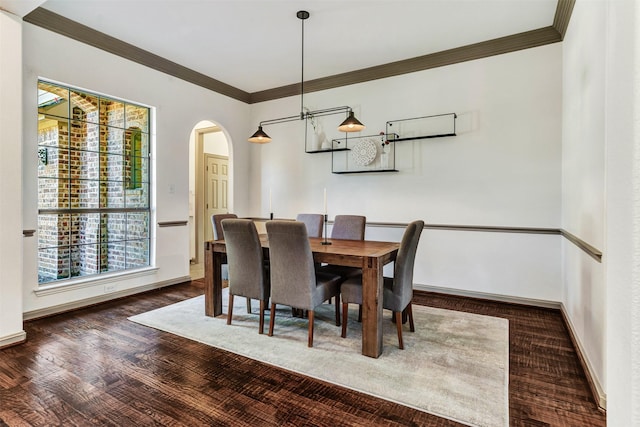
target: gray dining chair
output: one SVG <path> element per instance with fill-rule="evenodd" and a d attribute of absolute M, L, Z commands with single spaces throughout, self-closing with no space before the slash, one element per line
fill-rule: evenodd
<path fill-rule="evenodd" d="M 363 240 L 364 240 L 366 223 L 366 217 L 357 215 L 336 215 L 334 219 L 331 235 L 332 239 Z"/>
<path fill-rule="evenodd" d="M 264 324 L 264 312 L 268 303 L 270 292 L 270 283 L 268 273 L 265 272 L 265 267 L 263 251 L 256 227 L 252 220 L 227 218 L 220 222 L 224 233 L 229 272 L 229 296 L 227 324 L 231 324 L 233 312 L 234 295 L 247 297 L 247 304 L 251 304 L 251 299 L 256 299 L 260 301 L 259 322 L 259 334 L 263 334 Z M 247 310 L 250 314 L 250 305 Z"/>
<path fill-rule="evenodd" d="M 366 224 L 366 217 L 357 215 L 335 215 L 334 222 L 331 233 L 331 239 L 364 240 Z M 334 274 L 341 276 L 343 280 L 362 274 L 362 269 L 357 267 L 341 266 L 328 264 L 323 266 L 318 267 L 318 271 Z"/>
<path fill-rule="evenodd" d="M 221 222 L 226 219 L 236 219 L 238 218 L 236 214 L 227 213 L 225 214 L 215 214 L 211 216 L 211 220 L 213 228 L 213 232 L 214 240 L 224 240 L 224 231 Z M 228 264 L 224 264 L 220 267 L 222 268 L 221 275 L 222 280 L 228 282 L 229 278 L 229 273 Z M 251 303 L 249 298 L 247 298 L 247 313 L 251 313 Z"/>
<path fill-rule="evenodd" d="M 384 277 L 383 294 L 383 308 L 392 311 L 395 319 L 400 349 L 404 349 L 402 334 L 402 314 L 405 309 L 408 317 L 411 332 L 415 332 L 411 302 L 413 294 L 413 275 L 415 259 L 418 244 L 424 225 L 424 221 L 418 220 L 410 223 L 404 233 L 395 262 L 393 278 Z M 342 337 L 346 339 L 346 332 L 348 317 L 348 304 L 362 304 L 362 276 L 348 278 L 341 286 L 342 308 L 343 313 L 342 330 Z"/>
<path fill-rule="evenodd" d="M 305 224 L 307 231 L 309 237 L 322 237 L 323 233 L 323 226 L 324 216 L 321 214 L 307 214 L 303 213 L 297 215 L 296 220 Z"/>
<path fill-rule="evenodd" d="M 212 224 L 214 240 L 224 240 L 224 231 L 221 224 L 222 220 L 227 219 L 234 219 L 238 218 L 236 214 L 227 213 L 225 214 L 215 214 L 211 216 L 211 220 Z"/>
<path fill-rule="evenodd" d="M 335 311 L 336 325 L 340 325 L 340 305 L 338 301 L 340 276 L 323 273 L 316 273 L 313 257 L 305 224 L 298 221 L 280 221 L 274 220 L 266 223 L 269 246 L 271 289 L 271 301 L 269 331 L 268 335 L 272 337 L 274 328 L 276 303 L 308 311 L 308 346 L 313 347 L 313 337 L 315 308 L 329 298 L 336 297 Z"/>

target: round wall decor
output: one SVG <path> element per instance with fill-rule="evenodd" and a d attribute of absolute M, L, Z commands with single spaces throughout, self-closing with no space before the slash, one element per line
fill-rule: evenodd
<path fill-rule="evenodd" d="M 353 146 L 351 150 L 351 154 L 353 162 L 360 166 L 364 166 L 368 165 L 374 161 L 377 155 L 377 145 L 374 139 L 363 139 Z"/>

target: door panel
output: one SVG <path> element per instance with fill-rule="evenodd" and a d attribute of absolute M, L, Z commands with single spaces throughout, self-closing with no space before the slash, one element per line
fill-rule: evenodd
<path fill-rule="evenodd" d="M 210 219 L 212 215 L 217 214 L 228 213 L 228 158 L 206 154 L 205 159 L 206 164 L 205 171 L 205 236 L 205 240 L 209 240 L 213 239 L 213 231 Z"/>

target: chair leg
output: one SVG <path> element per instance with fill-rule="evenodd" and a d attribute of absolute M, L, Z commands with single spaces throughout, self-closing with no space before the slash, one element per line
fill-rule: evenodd
<path fill-rule="evenodd" d="M 271 303 L 270 308 L 270 316 L 269 327 L 268 336 L 273 336 L 274 323 L 275 315 L 275 309 L 276 305 L 275 303 Z"/>
<path fill-rule="evenodd" d="M 308 329 L 308 347 L 313 347 L 314 324 L 314 311 L 309 309 L 308 314 L 308 320 L 309 324 Z"/>
<path fill-rule="evenodd" d="M 348 303 L 343 303 L 342 306 L 342 327 L 341 336 L 342 338 L 346 338 L 346 331 L 348 320 Z"/>
<path fill-rule="evenodd" d="M 394 313 L 396 324 L 398 337 L 399 345 L 399 349 L 404 349 L 403 343 L 402 332 L 402 313 L 403 312 L 399 311 Z"/>
<path fill-rule="evenodd" d="M 341 324 L 340 317 L 341 319 L 340 312 L 340 299 L 337 295 L 335 298 L 335 310 L 336 326 L 341 326 Z"/>
<path fill-rule="evenodd" d="M 263 334 L 264 325 L 264 321 L 265 307 L 266 303 L 264 300 L 260 300 L 260 304 L 259 323 L 259 334 Z"/>
<path fill-rule="evenodd" d="M 415 332 L 414 321 L 413 322 L 412 306 L 411 301 L 406 308 L 408 316 L 410 326 L 410 330 L 411 332 Z"/>
<path fill-rule="evenodd" d="M 234 295 L 229 292 L 228 305 L 227 325 L 231 325 L 231 321 L 232 317 L 233 309 Z"/>
<path fill-rule="evenodd" d="M 362 322 L 362 304 L 360 304 L 359 307 L 358 318 L 358 322 Z"/>
<path fill-rule="evenodd" d="M 251 298 L 247 297 L 246 298 L 247 314 L 251 314 Z"/>

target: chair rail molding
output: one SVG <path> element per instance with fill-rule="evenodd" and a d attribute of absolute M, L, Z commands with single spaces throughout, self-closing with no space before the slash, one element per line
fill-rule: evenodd
<path fill-rule="evenodd" d="M 571 233 L 563 229 L 557 228 L 529 227 L 499 226 L 466 225 L 444 224 L 425 224 L 423 229 L 475 232 L 508 233 L 537 234 L 560 235 L 572 243 L 598 262 L 602 262 L 603 252 Z M 377 222 L 367 221 L 366 226 L 369 227 L 395 228 L 406 228 L 409 223 L 383 222 Z M 269 218 L 254 217 L 249 219 L 260 222 L 269 220 Z M 329 224 L 333 224 L 333 221 L 328 221 Z"/>
<path fill-rule="evenodd" d="M 158 226 L 161 227 L 168 227 L 185 226 L 188 224 L 188 220 L 179 220 L 177 221 L 164 221 L 158 222 Z"/>

